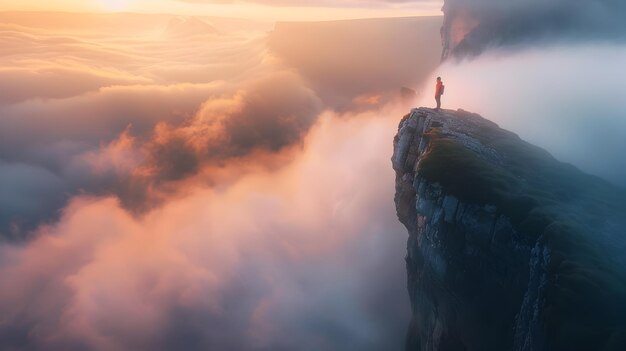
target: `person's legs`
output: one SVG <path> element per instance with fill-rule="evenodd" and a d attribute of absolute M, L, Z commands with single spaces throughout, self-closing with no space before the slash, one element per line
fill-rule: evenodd
<path fill-rule="evenodd" d="M 435 98 L 437 103 L 437 108 L 435 109 L 439 110 L 441 107 L 441 98 L 440 96 L 436 96 Z"/>

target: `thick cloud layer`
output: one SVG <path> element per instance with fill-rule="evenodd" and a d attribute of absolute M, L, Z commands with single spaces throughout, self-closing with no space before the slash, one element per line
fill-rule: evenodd
<path fill-rule="evenodd" d="M 18 349 L 79 349 L 108 350 L 149 349 L 292 350 L 401 349 L 408 316 L 404 285 L 404 232 L 396 220 L 391 194 L 393 175 L 387 164 L 396 120 L 363 115 L 341 120 L 329 115 L 314 129 L 298 159 L 280 170 L 252 172 L 225 188 L 213 189 L 197 183 L 188 183 L 187 194 L 139 217 L 130 216 L 114 198 L 76 198 L 64 211 L 60 222 L 40 230 L 37 237 L 25 247 L 5 245 L 1 250 L 0 308 L 5 312 L 0 325 L 0 344 Z M 382 113 L 392 116 L 401 112 L 389 110 Z M 228 171 L 237 172 L 240 166 L 232 165 Z"/>
<path fill-rule="evenodd" d="M 351 89 L 329 91 L 330 84 L 312 84 L 306 62 L 288 60 L 289 52 L 268 50 L 264 29 L 236 21 L 174 18 L 169 16 L 33 14 L 2 19 L 0 41 L 9 54 L 0 55 L 4 76 L 16 90 L 0 90 L 0 270 L 0 344 L 3 349 L 36 350 L 179 350 L 351 350 L 401 349 L 410 311 L 405 290 L 405 236 L 393 209 L 393 175 L 388 163 L 392 137 L 404 108 L 392 108 L 405 81 L 398 78 L 405 66 L 388 66 L 389 79 L 349 82 L 350 77 L 366 76 L 373 63 L 361 56 L 362 65 L 342 65 L 341 82 Z M 389 33 L 380 23 L 371 27 L 370 45 L 402 56 L 406 45 L 388 45 L 394 35 L 410 36 L 410 26 Z M 315 69 L 337 72 L 336 62 L 329 58 Z M 425 76 L 436 61 L 424 61 L 416 71 Z M 129 20 L 130 33 L 119 30 Z"/>
<path fill-rule="evenodd" d="M 58 198 L 64 197 L 67 191 L 74 193 L 80 189 L 96 194 L 114 190 L 126 204 L 139 200 L 130 198 L 145 195 L 138 188 L 151 186 L 155 182 L 176 180 L 195 173 L 202 162 L 219 162 L 229 158 L 243 156 L 257 149 L 277 151 L 298 141 L 314 121 L 320 109 L 319 101 L 313 92 L 307 89 L 297 77 L 288 72 L 250 83 L 249 87 L 236 90 L 221 84 L 127 87 L 105 88 L 95 93 L 67 99 L 50 101 L 40 100 L 11 105 L 2 108 L 0 156 L 8 166 L 26 164 L 58 174 L 64 186 L 54 188 Z M 11 178 L 26 189 L 40 186 L 40 178 Z M 19 198 L 35 202 L 39 194 L 21 192 L 10 183 L 4 183 Z M 130 193 L 123 189 L 131 176 L 143 178 Z M 202 103 L 209 95 L 216 95 L 215 99 Z"/>
<path fill-rule="evenodd" d="M 103 16 L 86 15 L 95 23 L 91 26 L 76 15 L 43 15 L 40 22 L 48 24 L 47 31 L 36 27 L 32 14 L 6 20 L 0 40 L 9 54 L 0 58 L 6 69 L 0 73 L 5 89 L 0 90 L 0 150 L 3 203 L 0 231 L 4 236 L 23 237 L 36 225 L 54 219 L 68 198 L 80 192 L 119 195 L 126 206 L 136 209 L 159 203 L 149 197 L 150 189 L 163 180 L 177 180 L 194 171 L 200 162 L 239 156 L 257 148 L 275 151 L 298 140 L 313 123 L 321 107 L 315 93 L 307 89 L 296 75 L 274 67 L 254 26 L 244 35 L 226 28 L 219 34 L 197 30 L 202 24 L 209 26 L 205 20 L 125 15 Z M 143 30 L 130 37 L 117 29 L 127 22 L 145 24 Z M 268 104 L 276 104 L 282 97 L 287 99 L 280 110 L 272 111 Z M 16 176 L 26 169 L 38 176 Z M 245 139 L 254 127 L 253 141 Z M 235 121 L 242 124 L 236 130 L 231 126 Z M 255 133 L 262 124 L 265 132 Z M 192 140 L 181 140 L 200 134 Z"/>
<path fill-rule="evenodd" d="M 397 95 L 402 85 L 411 80 L 401 72 L 409 65 L 392 65 L 377 80 L 355 81 L 354 76 L 367 76 L 380 59 L 356 57 L 362 64 L 350 66 L 331 53 L 328 59 L 320 63 L 292 61 L 288 48 L 268 53 L 265 34 L 256 24 L 232 20 L 122 14 L 116 15 L 52 15 L 22 14 L 8 18 L 0 16 L 6 29 L 0 36 L 0 42 L 10 55 L 0 56 L 0 62 L 8 68 L 0 72 L 7 89 L 0 90 L 0 156 L 4 166 L 0 170 L 5 209 L 0 219 L 0 233 L 11 238 L 23 237 L 37 225 L 54 219 L 65 202 L 74 195 L 82 192 L 97 195 L 115 194 L 128 209 L 139 212 L 158 205 L 178 187 L 174 183 L 195 176 L 208 164 L 218 167 L 250 155 L 268 164 L 263 154 L 277 153 L 286 147 L 300 143 L 323 109 L 340 107 L 363 110 L 379 107 Z M 421 22 L 414 19 L 408 27 L 405 20 L 387 20 L 374 23 L 345 23 L 349 30 L 343 45 L 357 37 L 360 29 L 366 28 L 377 37 L 367 43 L 379 47 L 392 56 L 403 51 L 403 45 L 389 46 L 389 38 L 410 33 Z M 307 75 L 313 66 L 316 70 L 341 71 L 343 76 L 327 80 L 328 84 L 312 84 Z M 436 64 L 434 55 L 414 67 L 424 77 Z M 436 33 L 433 20 L 424 20 L 424 28 Z M 25 169 L 31 169 L 39 176 L 17 177 Z M 132 23 L 133 35 L 120 30 L 126 23 Z M 214 176 L 204 174 L 204 182 L 214 182 Z M 39 193 L 29 189 L 42 189 L 46 195 L 40 199 Z M 424 41 L 421 46 L 436 45 L 435 41 Z M 397 29 L 388 32 L 386 22 Z M 324 32 L 324 26 L 309 33 Z M 297 45 L 305 50 L 308 45 Z"/>

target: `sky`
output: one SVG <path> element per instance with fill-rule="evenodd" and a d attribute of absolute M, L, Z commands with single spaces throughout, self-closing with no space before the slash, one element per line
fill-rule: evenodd
<path fill-rule="evenodd" d="M 421 15 L 440 15 L 442 2 L 438 0 L 406 1 L 355 1 L 351 0 L 337 1 L 291 1 L 287 0 L 277 1 L 266 0 L 239 2 L 234 1 L 190 0 L 60 0 L 56 1 L 28 0 L 18 1 L 0 0 L 0 9 L 10 11 L 57 11 L 80 12 L 120 12 L 163 13 L 187 15 L 197 15 L 242 18 L 273 21 L 306 20 L 332 20 L 358 18 L 389 17 L 401 17 Z"/>

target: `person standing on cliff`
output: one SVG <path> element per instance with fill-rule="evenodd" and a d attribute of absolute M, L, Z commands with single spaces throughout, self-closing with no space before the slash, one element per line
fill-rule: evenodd
<path fill-rule="evenodd" d="M 437 77 L 437 80 L 435 92 L 435 99 L 437 103 L 437 106 L 435 110 L 438 111 L 441 109 L 441 97 L 444 93 L 445 86 L 443 84 L 441 77 Z"/>

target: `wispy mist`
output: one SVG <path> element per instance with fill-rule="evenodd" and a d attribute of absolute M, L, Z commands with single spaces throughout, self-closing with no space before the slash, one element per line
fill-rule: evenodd
<path fill-rule="evenodd" d="M 508 51 L 497 50 L 485 54 L 475 59 L 456 62 L 447 62 L 436 74 L 442 76 L 446 85 L 444 108 L 462 108 L 482 115 L 519 134 L 523 138 L 546 149 L 559 159 L 573 164 L 584 171 L 600 176 L 622 186 L 626 186 L 626 159 L 623 155 L 626 145 L 626 103 L 622 97 L 626 91 L 626 72 L 621 68 L 626 59 L 626 47 L 621 45 L 599 44 L 580 44 L 563 46 L 541 46 L 526 50 Z M 422 103 L 430 106 L 434 102 L 424 98 Z"/>

